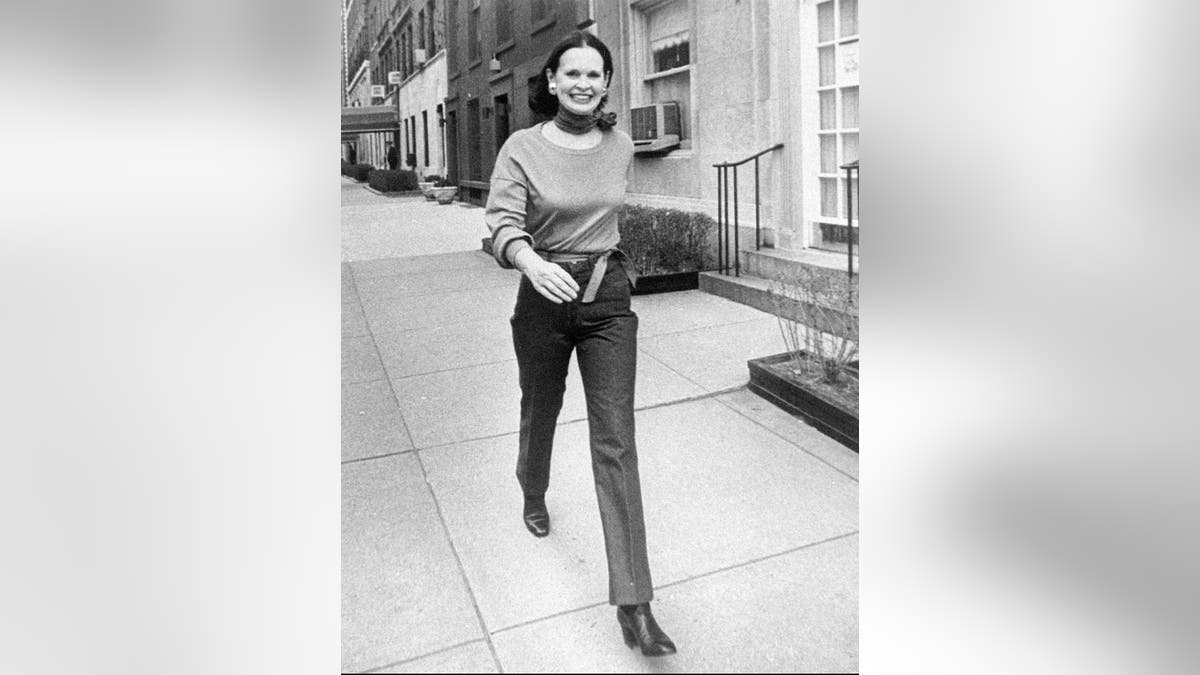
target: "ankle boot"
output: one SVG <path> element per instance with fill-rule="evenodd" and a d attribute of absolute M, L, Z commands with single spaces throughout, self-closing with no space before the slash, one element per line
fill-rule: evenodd
<path fill-rule="evenodd" d="M 536 537 L 544 537 L 549 534 L 550 526 L 549 516 L 544 497 L 530 497 L 526 496 L 525 499 L 523 516 L 526 527 Z"/>
<path fill-rule="evenodd" d="M 662 656 L 676 653 L 676 648 L 674 644 L 658 625 L 652 614 L 649 603 L 634 606 L 633 611 L 627 611 L 623 608 L 617 608 L 617 618 L 626 644 L 630 647 L 639 646 L 643 655 L 650 656 Z"/>

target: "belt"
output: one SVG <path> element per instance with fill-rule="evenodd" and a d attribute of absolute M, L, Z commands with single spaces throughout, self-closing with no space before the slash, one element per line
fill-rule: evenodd
<path fill-rule="evenodd" d="M 607 270 L 608 259 L 613 256 L 619 260 L 632 285 L 636 287 L 637 275 L 633 268 L 632 262 L 624 252 L 615 248 L 596 254 L 577 254 L 543 251 L 535 251 L 545 259 L 549 261 L 569 266 L 573 263 L 588 263 L 594 266 L 580 303 L 590 303 L 594 301 Z"/>

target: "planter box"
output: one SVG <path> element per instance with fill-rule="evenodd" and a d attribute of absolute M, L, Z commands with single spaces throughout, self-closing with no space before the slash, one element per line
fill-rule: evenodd
<path fill-rule="evenodd" d="M 450 187 L 439 187 L 431 188 L 431 191 L 438 203 L 443 205 L 451 203 L 455 197 L 458 191 L 458 187 L 454 186 Z"/>
<path fill-rule="evenodd" d="M 365 189 L 377 195 L 390 198 L 401 197 L 405 197 L 412 198 L 421 196 L 421 193 L 417 191 L 381 191 L 369 185 L 366 185 Z"/>
<path fill-rule="evenodd" d="M 747 361 L 750 373 L 749 389 L 777 406 L 808 421 L 823 433 L 858 452 L 859 419 L 858 414 L 841 403 L 830 398 L 825 394 L 789 378 L 782 377 L 766 366 L 790 360 L 789 354 L 785 353 Z"/>
<path fill-rule="evenodd" d="M 633 291 L 633 295 L 643 295 L 676 291 L 697 289 L 699 285 L 699 273 L 695 271 L 686 272 L 657 274 L 639 275 L 636 286 Z"/>

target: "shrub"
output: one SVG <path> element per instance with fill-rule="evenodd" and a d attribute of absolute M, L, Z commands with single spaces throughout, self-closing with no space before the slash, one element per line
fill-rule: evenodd
<path fill-rule="evenodd" d="M 364 182 L 368 180 L 369 173 L 375 169 L 369 164 L 348 164 L 344 170 L 344 174 L 353 179 L 360 182 Z"/>
<path fill-rule="evenodd" d="M 795 372 L 802 373 L 815 380 L 833 384 L 841 383 L 857 385 L 857 378 L 848 367 L 859 358 L 858 284 L 850 282 L 843 274 L 802 265 L 780 278 L 772 281 L 769 291 L 773 306 Z"/>
<path fill-rule="evenodd" d="M 405 170 L 374 170 L 369 173 L 369 185 L 376 190 L 383 192 L 413 191 L 418 189 L 416 172 Z"/>
<path fill-rule="evenodd" d="M 706 214 L 628 204 L 625 204 L 619 214 L 620 247 L 631 259 L 639 274 L 692 271 L 708 269 L 708 261 L 715 258 L 715 220 Z"/>

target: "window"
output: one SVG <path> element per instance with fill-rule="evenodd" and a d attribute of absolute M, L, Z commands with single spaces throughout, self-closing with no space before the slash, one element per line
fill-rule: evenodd
<path fill-rule="evenodd" d="M 649 46 L 651 54 L 650 73 L 657 73 L 687 66 L 690 62 L 690 19 L 686 2 L 673 2 L 647 13 Z"/>
<path fill-rule="evenodd" d="M 446 158 L 447 166 L 447 174 L 450 179 L 454 181 L 458 181 L 460 172 L 459 167 L 459 159 L 460 155 L 459 138 L 456 110 L 448 110 L 446 127 L 447 141 L 449 152 Z"/>
<path fill-rule="evenodd" d="M 409 167 L 415 169 L 417 165 L 417 158 L 416 127 L 416 116 L 414 115 L 409 118 L 410 145 L 409 146 L 410 150 L 407 158 Z"/>
<path fill-rule="evenodd" d="M 450 60 L 450 67 L 451 73 L 456 73 L 461 70 L 462 66 L 460 62 L 460 50 L 456 42 L 457 31 L 453 30 L 449 30 L 446 34 L 447 46 L 447 55 Z M 457 25 L 457 14 L 458 0 L 448 0 L 446 19 L 444 25 L 451 26 Z"/>
<path fill-rule="evenodd" d="M 424 50 L 426 49 L 426 29 L 425 10 L 419 10 L 418 19 L 418 33 L 417 31 L 418 48 Z M 428 59 L 429 54 L 427 54 Z"/>
<path fill-rule="evenodd" d="M 427 43 L 426 41 L 428 51 L 426 56 L 431 57 L 438 49 L 435 26 L 437 19 L 437 15 L 435 11 L 435 0 L 430 0 L 427 5 L 427 10 L 426 15 L 428 18 L 427 26 L 428 30 Z"/>
<path fill-rule="evenodd" d="M 494 107 L 495 113 L 494 120 L 495 129 L 494 131 L 495 145 L 497 152 L 502 147 L 510 132 L 509 104 L 507 95 L 501 95 L 494 98 Z"/>
<path fill-rule="evenodd" d="M 479 8 L 475 7 L 470 12 L 468 22 L 468 67 L 473 64 L 480 58 L 479 27 Z"/>
<path fill-rule="evenodd" d="M 496 41 L 498 45 L 505 43 L 512 39 L 511 18 L 511 4 L 510 0 L 498 0 L 495 4 L 496 10 L 495 22 L 496 26 Z"/>
<path fill-rule="evenodd" d="M 548 0 L 533 0 L 530 4 L 530 8 L 531 24 L 535 24 L 547 17 L 548 11 Z"/>
<path fill-rule="evenodd" d="M 640 107 L 652 104 L 673 102 L 678 105 L 681 148 L 691 148 L 692 106 L 690 35 L 692 31 L 692 9 L 689 0 L 669 0 L 657 2 L 648 0 L 634 3 L 630 27 L 631 61 L 631 107 Z"/>
<path fill-rule="evenodd" d="M 857 0 L 827 0 L 817 4 L 817 35 L 819 127 L 817 133 L 820 155 L 819 176 L 820 194 L 820 218 L 830 224 L 846 225 L 846 178 L 841 166 L 858 159 L 859 137 L 859 46 Z M 826 226 L 821 228 L 824 239 L 845 240 L 846 232 Z M 855 176 L 850 186 L 855 204 L 854 221 L 858 221 L 859 207 L 857 198 L 858 180 Z"/>
<path fill-rule="evenodd" d="M 413 26 L 410 22 L 406 27 L 407 46 L 406 55 L 409 59 L 410 67 L 409 73 L 415 72 L 417 65 L 415 61 L 415 56 L 412 51 L 415 47 L 413 30 Z"/>
<path fill-rule="evenodd" d="M 401 58 L 399 70 L 402 72 L 402 78 L 407 77 L 409 73 L 409 61 L 408 57 L 409 51 L 408 40 L 408 36 L 404 33 L 402 28 L 401 39 Z"/>
<path fill-rule="evenodd" d="M 482 180 L 481 151 L 481 127 L 479 99 L 471 99 L 467 104 L 467 128 L 468 178 L 474 180 Z"/>
<path fill-rule="evenodd" d="M 423 134 L 424 166 L 427 167 L 430 165 L 429 156 L 429 136 L 428 115 L 428 111 L 423 110 L 421 114 L 422 118 Z"/>

